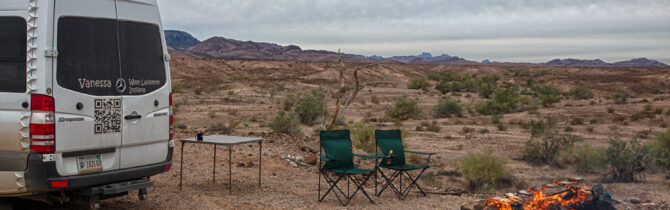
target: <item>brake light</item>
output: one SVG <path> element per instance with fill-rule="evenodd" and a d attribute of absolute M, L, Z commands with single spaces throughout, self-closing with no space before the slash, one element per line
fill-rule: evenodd
<path fill-rule="evenodd" d="M 55 135 L 55 124 L 54 101 L 53 97 L 45 95 L 33 94 L 35 95 L 31 95 L 31 109 L 30 132 L 31 145 L 30 146 L 31 152 L 43 154 L 48 153 L 54 153 L 56 140 Z"/>
<path fill-rule="evenodd" d="M 172 163 L 170 163 L 164 166 L 164 171 L 169 171 L 171 169 L 172 165 Z"/>
<path fill-rule="evenodd" d="M 169 96 L 169 140 L 172 140 L 173 138 L 173 120 L 174 122 L 173 116 L 172 105 L 173 107 L 172 93 L 170 93 Z"/>
<path fill-rule="evenodd" d="M 68 180 L 62 180 L 58 181 L 51 181 L 51 187 L 56 188 L 61 188 L 68 187 L 69 183 Z"/>

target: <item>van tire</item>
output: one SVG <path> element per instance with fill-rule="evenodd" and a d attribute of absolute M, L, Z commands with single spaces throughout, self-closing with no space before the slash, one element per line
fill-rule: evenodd
<path fill-rule="evenodd" d="M 0 198 L 0 210 L 13 210 L 13 199 L 9 198 Z"/>

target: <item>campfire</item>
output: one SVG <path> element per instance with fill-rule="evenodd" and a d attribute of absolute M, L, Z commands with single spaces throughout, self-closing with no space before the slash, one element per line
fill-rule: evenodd
<path fill-rule="evenodd" d="M 542 185 L 540 188 L 534 187 L 527 190 L 522 190 L 516 193 L 508 193 L 503 196 L 497 196 L 488 199 L 487 205 L 487 209 L 512 210 L 559 209 L 581 210 L 582 209 L 614 209 L 613 206 L 616 202 L 610 198 L 609 194 L 605 192 L 601 184 L 593 188 L 581 184 L 582 178 L 570 178 L 565 181 L 556 181 L 552 184 Z"/>

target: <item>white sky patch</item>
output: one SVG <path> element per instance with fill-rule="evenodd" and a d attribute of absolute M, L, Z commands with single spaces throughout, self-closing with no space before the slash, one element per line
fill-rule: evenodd
<path fill-rule="evenodd" d="M 422 52 L 430 52 L 435 55 L 445 53 L 473 60 L 489 59 L 499 61 L 544 62 L 556 58 L 602 59 L 609 62 L 645 57 L 670 64 L 670 1 L 664 0 L 580 0 L 546 1 L 512 0 L 502 1 L 492 0 L 450 1 L 432 0 L 365 0 L 265 0 L 159 0 L 165 29 L 185 30 L 202 40 L 215 36 L 244 40 L 298 45 L 305 49 L 336 50 L 340 47 L 347 52 L 365 55 L 416 55 Z"/>

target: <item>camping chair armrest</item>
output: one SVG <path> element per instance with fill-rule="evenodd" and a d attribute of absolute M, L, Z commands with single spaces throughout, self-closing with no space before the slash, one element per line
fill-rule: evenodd
<path fill-rule="evenodd" d="M 434 155 L 437 153 L 430 153 L 422 152 L 412 151 L 406 150 L 403 152 L 410 153 L 425 155 L 430 155 L 428 156 L 432 155 Z"/>
<path fill-rule="evenodd" d="M 374 156 L 369 155 L 365 155 L 353 153 L 352 152 L 353 156 L 354 156 L 367 159 L 376 159 L 376 157 Z"/>

